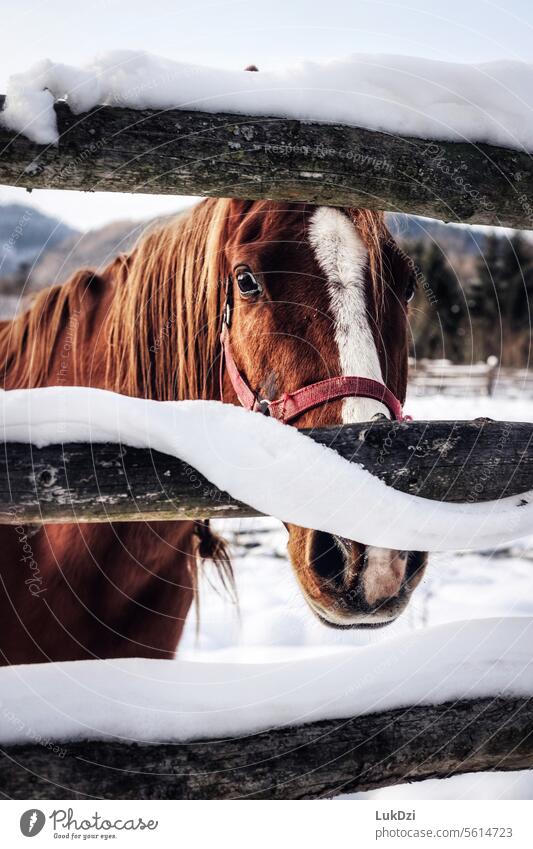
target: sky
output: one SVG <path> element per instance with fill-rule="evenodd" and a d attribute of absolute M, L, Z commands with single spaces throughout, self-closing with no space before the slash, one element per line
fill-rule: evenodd
<path fill-rule="evenodd" d="M 188 0 L 127 0 L 90 0 L 16 0 L 2 20 L 2 49 L 0 53 L 0 91 L 5 91 L 9 74 L 24 70 L 43 57 L 80 66 L 100 51 L 116 49 L 141 49 L 174 59 L 219 67 L 242 68 L 253 62 L 263 70 L 285 67 L 306 59 L 321 60 L 346 57 L 353 53 L 392 53 L 459 62 L 480 62 L 506 58 L 533 62 L 533 3 L 529 0 L 445 0 L 329 0 L 319 3 L 314 0 Z M 22 189 L 0 187 L 0 202 L 17 201 L 41 209 L 81 229 L 89 229 L 120 218 L 140 219 L 176 210 L 192 200 L 178 197 L 35 190 L 30 195 Z"/>

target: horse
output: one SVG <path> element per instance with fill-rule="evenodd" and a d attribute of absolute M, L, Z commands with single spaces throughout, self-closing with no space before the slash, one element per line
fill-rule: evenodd
<path fill-rule="evenodd" d="M 38 293 L 23 312 L 0 325 L 3 389 L 61 385 L 91 386 L 155 400 L 210 399 L 238 405 L 248 393 L 256 413 L 274 411 L 276 397 L 304 388 L 308 403 L 297 406 L 290 424 L 305 429 L 391 416 L 391 403 L 376 392 L 323 394 L 310 403 L 308 387 L 347 376 L 358 376 L 403 404 L 406 390 L 409 321 L 407 308 L 416 284 L 412 263 L 394 242 L 381 213 L 360 209 L 315 206 L 293 202 L 207 199 L 153 228 L 127 253 L 114 258 L 103 271 L 80 270 L 64 283 Z M 176 653 L 186 617 L 195 600 L 202 561 L 211 559 L 227 591 L 233 592 L 233 572 L 226 544 L 205 521 L 152 521 L 100 524 L 0 525 L 0 652 L 2 664 L 135 656 L 171 659 Z M 391 622 L 403 611 L 426 566 L 426 554 L 382 549 L 287 524 L 289 558 L 301 590 L 313 613 L 326 625 L 338 628 L 375 627 Z"/>

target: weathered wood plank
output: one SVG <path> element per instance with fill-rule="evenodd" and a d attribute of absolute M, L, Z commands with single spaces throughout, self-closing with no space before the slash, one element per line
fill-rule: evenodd
<path fill-rule="evenodd" d="M 232 739 L 144 745 L 94 741 L 58 745 L 59 751 L 55 753 L 49 743 L 4 747 L 0 755 L 0 795 L 15 799 L 79 799 L 87 797 L 109 799 L 221 799 L 250 798 L 285 799 L 315 798 L 468 772 L 533 768 L 533 698 L 483 698 L 429 706 L 415 706 L 381 713 L 278 729 Z"/>
<path fill-rule="evenodd" d="M 0 523 L 85 522 L 249 516 L 257 515 L 256 511 L 220 491 L 194 469 L 181 461 L 163 454 L 111 444 L 71 444 L 50 446 L 40 449 L 21 443 L 6 443 L 0 454 Z M 307 432 L 310 438 L 333 449 L 350 461 L 359 463 L 390 485 L 404 492 L 442 501 L 470 502 L 490 500 L 524 492 L 533 488 L 533 424 L 498 422 L 479 418 L 471 422 L 425 422 L 397 423 L 382 421 L 319 429 Z"/>
<path fill-rule="evenodd" d="M 83 115 L 73 116 L 65 103 L 55 104 L 60 136 L 59 146 L 39 146 L 0 127 L 0 182 L 23 187 L 238 197 L 304 201 L 316 204 L 355 206 L 424 215 L 439 219 L 533 229 L 533 162 L 529 154 L 485 144 L 434 142 L 339 125 L 314 123 L 271 117 L 260 117 L 181 110 L 153 111 L 101 106 Z"/>

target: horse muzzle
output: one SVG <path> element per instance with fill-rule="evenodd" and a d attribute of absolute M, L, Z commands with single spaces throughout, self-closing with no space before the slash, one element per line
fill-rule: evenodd
<path fill-rule="evenodd" d="M 421 580 L 427 561 L 426 553 L 398 551 L 363 545 L 322 532 L 290 528 L 289 551 L 304 597 L 313 611 L 324 624 L 338 628 L 367 628 L 384 626 L 394 621 L 406 608 L 413 590 Z M 293 539 L 293 534 L 298 538 L 297 529 L 305 535 L 305 541 Z"/>

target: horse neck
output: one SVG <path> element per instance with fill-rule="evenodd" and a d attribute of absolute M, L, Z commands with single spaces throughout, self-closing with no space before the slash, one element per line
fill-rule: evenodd
<path fill-rule="evenodd" d="M 107 324 L 108 350 L 106 377 L 109 388 L 127 394 L 160 400 L 211 399 L 219 397 L 215 372 L 216 368 L 221 305 L 220 270 L 225 219 L 225 201 L 209 200 L 203 202 L 165 227 L 152 232 L 134 250 L 127 260 L 124 279 L 116 279 L 115 293 Z"/>
<path fill-rule="evenodd" d="M 102 365 L 105 341 L 99 332 L 110 301 L 111 289 L 102 276 L 85 270 L 77 272 L 64 285 L 56 285 L 42 291 L 35 296 L 28 308 L 9 321 L 0 323 L 0 358 L 3 364 L 2 388 L 9 389 L 57 385 L 104 385 Z"/>

